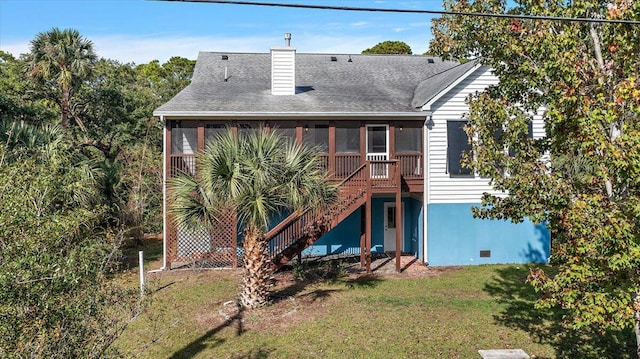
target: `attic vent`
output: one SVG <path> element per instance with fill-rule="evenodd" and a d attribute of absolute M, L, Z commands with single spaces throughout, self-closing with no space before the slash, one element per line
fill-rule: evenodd
<path fill-rule="evenodd" d="M 228 60 L 228 55 L 222 55 L 221 58 L 223 60 Z"/>
<path fill-rule="evenodd" d="M 433 58 L 429 58 L 428 60 L 427 58 L 427 62 L 431 64 L 434 63 L 434 59 Z"/>
<path fill-rule="evenodd" d="M 337 62 L 337 57 L 335 56 L 331 56 L 330 60 L 333 62 Z"/>

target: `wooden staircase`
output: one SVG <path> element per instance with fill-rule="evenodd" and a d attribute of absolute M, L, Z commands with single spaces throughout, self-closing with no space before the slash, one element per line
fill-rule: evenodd
<path fill-rule="evenodd" d="M 323 210 L 314 210 L 310 209 L 294 213 L 286 218 L 275 227 L 265 234 L 265 238 L 268 242 L 269 254 L 275 271 L 289 262 L 305 249 L 348 217 L 359 208 L 367 202 L 367 192 L 371 187 L 369 161 L 359 167 L 339 184 L 337 200 L 327 208 Z"/>

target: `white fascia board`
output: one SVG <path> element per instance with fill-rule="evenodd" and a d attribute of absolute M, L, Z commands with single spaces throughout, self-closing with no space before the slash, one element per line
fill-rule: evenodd
<path fill-rule="evenodd" d="M 423 250 L 423 263 L 428 265 L 429 261 L 428 250 L 428 205 L 430 201 L 429 174 L 429 130 L 426 123 L 431 119 L 426 117 L 423 127 L 423 177 L 423 199 L 422 203 L 423 209 L 423 234 L 422 238 L 423 244 L 422 248 Z"/>
<path fill-rule="evenodd" d="M 319 117 L 407 117 L 423 118 L 424 114 L 420 112 L 366 112 L 362 113 L 346 112 L 234 112 L 230 111 L 226 112 L 214 111 L 178 111 L 174 112 L 170 111 L 155 111 L 152 116 L 161 117 L 179 117 L 183 118 L 190 117 L 198 118 L 203 117 L 213 118 L 218 117 L 222 118 L 237 117 L 245 117 L 266 118 L 273 119 L 277 117 L 282 118 Z"/>
<path fill-rule="evenodd" d="M 450 91 L 456 86 L 464 80 L 482 66 L 481 64 L 477 64 L 474 66 L 443 90 L 438 93 L 430 100 L 426 104 L 421 107 L 422 111 L 430 111 L 433 104 Z"/>

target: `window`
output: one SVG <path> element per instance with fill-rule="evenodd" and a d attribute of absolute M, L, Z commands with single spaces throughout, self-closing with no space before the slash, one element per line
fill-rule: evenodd
<path fill-rule="evenodd" d="M 350 124 L 346 123 L 342 123 L 337 125 L 335 130 L 336 134 L 336 153 L 360 153 L 360 129 L 359 124 L 354 123 Z"/>
<path fill-rule="evenodd" d="M 400 123 L 396 125 L 395 130 L 395 153 L 409 153 L 422 152 L 422 129 L 421 125 L 409 125 Z"/>
<path fill-rule="evenodd" d="M 303 142 L 308 145 L 315 146 L 319 148 L 319 152 L 328 153 L 328 148 L 329 136 L 328 125 L 322 125 L 318 124 L 316 125 L 305 125 L 303 133 Z"/>
<path fill-rule="evenodd" d="M 171 127 L 171 154 L 192 154 L 196 152 L 198 148 L 197 139 L 197 127 L 183 127 L 183 124 L 179 121 L 173 121 Z"/>
<path fill-rule="evenodd" d="M 467 135 L 464 129 L 468 121 L 447 121 L 447 170 L 451 177 L 460 176 L 473 176 L 471 169 L 467 167 L 463 167 L 460 163 L 464 152 L 470 152 L 472 148 Z"/>

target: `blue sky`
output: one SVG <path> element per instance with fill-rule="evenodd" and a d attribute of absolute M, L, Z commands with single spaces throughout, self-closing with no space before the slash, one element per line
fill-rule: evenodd
<path fill-rule="evenodd" d="M 195 60 L 199 51 L 268 52 L 270 47 L 284 44 L 283 33 L 292 32 L 292 45 L 300 52 L 341 53 L 357 53 L 384 40 L 400 40 L 410 45 L 414 53 L 425 53 L 430 37 L 430 16 L 421 14 L 401 14 L 278 8 L 235 5 L 139 0 L 0 0 L 0 49 L 16 56 L 29 51 L 29 42 L 40 32 L 47 31 L 54 27 L 76 29 L 85 37 L 92 41 L 98 55 L 123 62 L 145 63 L 158 58 L 162 63 L 172 56 L 181 56 Z M 261 0 L 272 2 L 388 8 L 442 10 L 442 0 L 404 1 L 340 0 Z"/>

